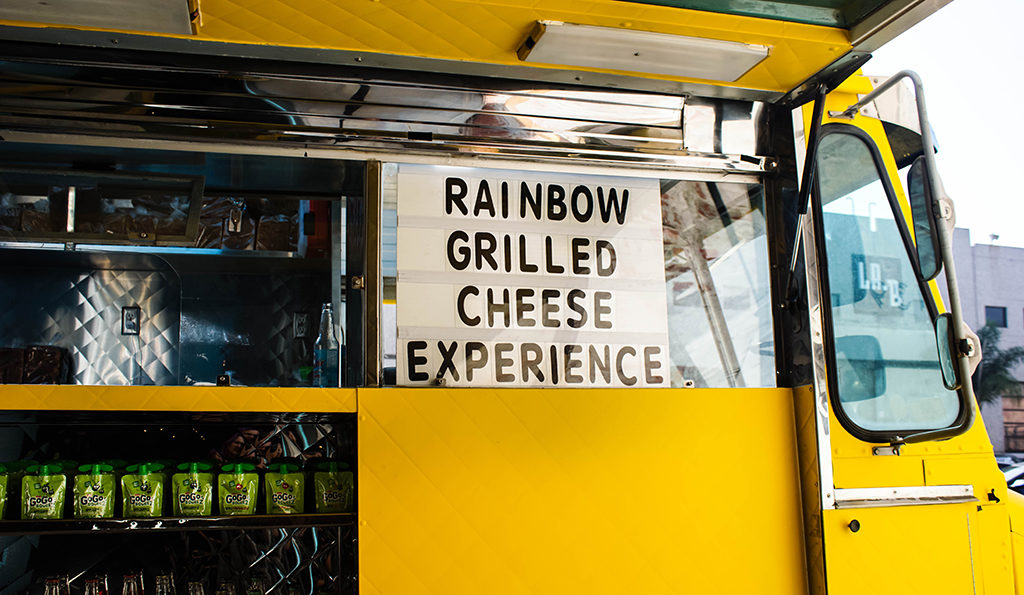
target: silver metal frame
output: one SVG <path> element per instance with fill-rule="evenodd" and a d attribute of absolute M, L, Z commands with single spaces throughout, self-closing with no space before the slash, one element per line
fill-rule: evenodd
<path fill-rule="evenodd" d="M 937 486 L 915 486 L 836 489 L 836 508 L 844 509 L 901 506 L 927 505 L 957 503 L 977 502 L 972 485 L 941 485 Z"/>
<path fill-rule="evenodd" d="M 835 499 L 834 476 L 830 435 L 829 403 L 828 386 L 819 282 L 816 243 L 813 231 L 812 214 L 809 212 L 803 216 L 803 245 L 805 264 L 806 284 L 814 376 L 814 402 L 818 448 L 819 484 L 822 509 L 827 510 L 835 507 Z"/>
<path fill-rule="evenodd" d="M 0 129 L 0 135 L 5 141 L 14 142 L 189 151 L 234 154 L 281 156 L 360 161 L 365 162 L 373 161 L 506 169 L 524 169 L 524 164 L 532 171 L 627 176 L 632 177 L 714 182 L 760 183 L 765 170 L 737 157 L 726 160 L 711 160 L 700 157 L 678 157 L 681 163 L 669 165 L 645 163 L 626 164 L 617 162 L 613 165 L 575 162 L 571 157 L 522 155 L 513 154 L 495 155 L 486 153 L 430 154 L 381 150 L 373 151 L 311 147 L 260 146 L 230 143 L 138 139 L 118 137 L 21 132 L 8 129 Z"/>
<path fill-rule="evenodd" d="M 363 301 L 365 333 L 364 340 L 364 385 L 369 387 L 380 386 L 382 382 L 382 357 L 381 313 L 383 301 L 383 280 L 381 256 L 382 218 L 382 165 L 380 161 L 372 160 L 367 162 L 364 194 L 365 210 L 366 249 L 365 256 L 365 278 L 363 287 L 364 297 Z"/>
<path fill-rule="evenodd" d="M 794 246 L 794 250 L 801 248 L 804 254 L 805 274 L 814 379 L 814 401 L 820 502 L 823 510 L 835 508 L 834 474 L 830 436 L 830 428 L 828 388 L 822 329 L 823 323 L 820 310 L 820 290 L 818 280 L 817 255 L 811 211 L 807 211 L 798 222 L 801 232 L 800 246 Z M 794 140 L 797 171 L 802 173 L 804 168 L 813 165 L 806 162 L 806 144 L 802 108 L 798 108 L 793 111 Z"/>

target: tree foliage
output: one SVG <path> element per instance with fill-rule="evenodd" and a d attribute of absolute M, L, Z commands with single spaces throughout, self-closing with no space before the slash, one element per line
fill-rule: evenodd
<path fill-rule="evenodd" d="M 972 385 L 978 402 L 991 402 L 1003 396 L 1015 396 L 1020 394 L 1020 381 L 1013 377 L 1011 370 L 1024 361 L 1024 347 L 1016 346 L 1004 349 L 999 346 L 1001 332 L 1000 328 L 987 323 L 977 333 L 981 343 L 983 359 L 980 365 L 972 377 Z"/>

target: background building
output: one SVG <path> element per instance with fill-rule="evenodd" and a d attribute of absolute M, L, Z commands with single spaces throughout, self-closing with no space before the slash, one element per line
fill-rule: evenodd
<path fill-rule="evenodd" d="M 954 251 L 965 322 L 975 331 L 989 322 L 1001 328 L 1000 347 L 1007 348 L 1024 344 L 1024 248 L 977 243 L 972 244 L 969 230 L 958 228 L 954 230 Z M 990 437 L 996 452 L 1024 452 L 1024 393 L 1018 391 L 1015 395 L 1005 395 L 1003 399 L 982 405 L 982 414 Z M 1017 366 L 1013 376 L 1019 380 L 1024 379 L 1024 366 Z M 996 236 L 988 238 L 994 242 L 998 240 Z"/>

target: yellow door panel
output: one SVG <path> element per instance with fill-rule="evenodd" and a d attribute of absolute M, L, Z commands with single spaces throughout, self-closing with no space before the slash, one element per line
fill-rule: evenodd
<path fill-rule="evenodd" d="M 975 569 L 984 587 L 983 593 L 996 594 L 1012 593 L 1014 588 L 1013 560 L 1011 544 L 1011 537 L 1008 508 L 1006 504 L 992 506 L 982 506 L 977 515 L 976 529 L 974 533 L 977 538 L 972 541 L 972 551 L 975 557 Z"/>
<path fill-rule="evenodd" d="M 595 390 L 359 389 L 359 512 L 360 585 L 363 593 L 413 594 L 420 593 L 801 593 L 806 591 L 799 487 L 791 390 L 785 389 Z"/>
<path fill-rule="evenodd" d="M 924 459 L 925 479 L 927 485 L 940 485 L 973 484 L 976 497 L 985 502 L 1002 501 L 1006 499 L 1007 487 L 1005 478 L 999 469 L 992 455 L 965 455 L 955 456 L 933 456 Z M 994 498 L 986 497 L 991 493 Z"/>
<path fill-rule="evenodd" d="M 983 592 L 975 580 L 971 544 L 977 542 L 977 511 L 975 503 L 836 510 L 827 510 L 824 514 L 828 595 L 843 595 L 847 594 L 898 595 L 916 593 L 932 595 L 960 595 Z M 850 526 L 855 520 L 859 526 L 856 532 Z"/>

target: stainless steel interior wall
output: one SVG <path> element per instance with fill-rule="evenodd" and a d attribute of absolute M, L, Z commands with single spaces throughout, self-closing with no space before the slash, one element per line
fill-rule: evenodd
<path fill-rule="evenodd" d="M 25 251 L 19 250 L 4 257 L 0 276 L 0 347 L 22 347 L 32 345 L 51 345 L 66 348 L 71 356 L 73 377 L 76 384 L 111 385 L 130 385 L 175 384 L 178 377 L 178 352 L 180 317 L 180 284 L 177 274 L 157 257 L 134 255 L 129 259 L 101 257 L 84 261 L 79 255 L 62 260 L 60 254 L 24 259 Z M 122 307 L 137 306 L 141 309 L 141 326 L 138 336 L 121 335 Z"/>
<path fill-rule="evenodd" d="M 179 258 L 168 256 L 172 263 L 152 255 L 112 253 L 103 255 L 7 249 L 0 253 L 0 348 L 50 344 L 68 349 L 72 360 L 73 383 L 91 385 L 187 385 L 216 382 L 217 375 L 229 371 L 235 384 L 290 386 L 307 384 L 321 303 L 331 300 L 328 268 L 298 259 L 278 264 L 278 268 L 270 270 L 262 259 L 252 257 L 230 260 L 215 256 Z M 142 312 L 139 336 L 121 335 L 121 311 L 125 306 L 138 306 Z M 296 315 L 306 315 L 310 325 L 305 337 L 295 337 L 293 323 Z"/>

